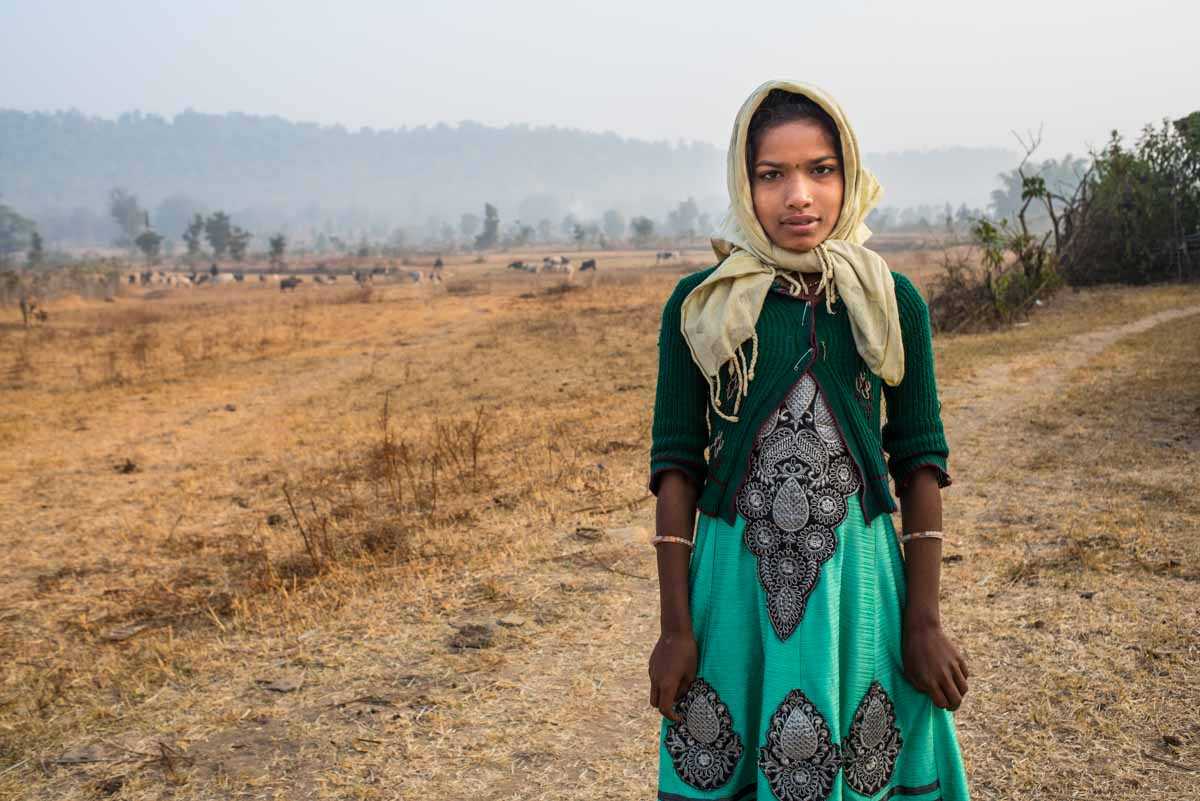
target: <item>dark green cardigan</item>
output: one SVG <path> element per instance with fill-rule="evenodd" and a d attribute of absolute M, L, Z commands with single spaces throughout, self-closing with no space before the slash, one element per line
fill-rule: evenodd
<path fill-rule="evenodd" d="M 949 451 L 944 435 L 937 395 L 928 308 L 917 290 L 905 275 L 893 272 L 905 358 L 905 375 L 897 387 L 886 386 L 867 366 L 857 352 L 844 303 L 839 298 L 828 313 L 823 299 L 812 303 L 769 292 L 757 323 L 759 352 L 755 375 L 739 412 L 739 423 L 729 423 L 708 411 L 708 385 L 693 361 L 680 328 L 680 308 L 686 295 L 713 272 L 714 267 L 683 277 L 665 304 L 659 341 L 659 369 L 652 430 L 650 491 L 657 494 L 661 477 L 667 470 L 680 469 L 700 488 L 698 510 L 733 523 L 736 517 L 734 498 L 748 465 L 755 434 L 806 369 L 812 373 L 831 408 L 864 481 L 859 500 L 867 523 L 880 513 L 898 509 L 887 482 L 889 472 L 896 482 L 898 494 L 916 468 L 934 466 L 940 488 L 952 483 L 946 467 Z M 887 423 L 880 428 L 880 390 L 888 405 Z M 722 395 L 728 374 L 722 375 Z M 713 426 L 709 435 L 706 413 Z"/>

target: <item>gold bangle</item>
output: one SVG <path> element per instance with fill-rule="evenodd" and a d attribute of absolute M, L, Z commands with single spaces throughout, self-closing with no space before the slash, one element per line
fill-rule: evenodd
<path fill-rule="evenodd" d="M 924 531 L 920 532 L 914 532 L 900 535 L 899 540 L 901 544 L 906 544 L 912 540 L 917 539 L 934 539 L 943 540 L 944 536 L 942 531 Z"/>
<path fill-rule="evenodd" d="M 669 542 L 678 543 L 686 545 L 690 548 L 694 547 L 693 542 L 683 538 L 672 536 L 657 535 L 651 538 L 651 544 L 656 545 L 662 542 Z"/>

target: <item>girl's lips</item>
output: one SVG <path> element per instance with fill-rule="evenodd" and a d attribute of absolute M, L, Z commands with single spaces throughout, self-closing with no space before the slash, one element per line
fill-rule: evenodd
<path fill-rule="evenodd" d="M 794 222 L 784 221 L 784 226 L 791 231 L 801 233 L 810 231 L 814 229 L 818 223 L 818 219 L 814 218 L 810 218 L 800 222 Z"/>

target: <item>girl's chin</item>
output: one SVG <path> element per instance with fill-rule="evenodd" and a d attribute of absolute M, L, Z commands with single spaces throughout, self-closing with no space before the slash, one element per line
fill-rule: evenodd
<path fill-rule="evenodd" d="M 826 238 L 824 232 L 816 232 L 805 234 L 798 234 L 785 231 L 778 233 L 778 238 L 775 242 L 776 245 L 787 250 L 802 252 L 812 250 Z"/>

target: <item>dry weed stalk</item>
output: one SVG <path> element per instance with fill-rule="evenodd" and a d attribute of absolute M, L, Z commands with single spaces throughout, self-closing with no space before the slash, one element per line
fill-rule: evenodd
<path fill-rule="evenodd" d="M 329 516 L 319 513 L 314 498 L 309 498 L 313 519 L 319 527 L 319 531 L 311 529 L 305 526 L 297 510 L 286 481 L 282 489 L 295 525 L 301 536 L 305 550 L 317 572 L 323 572 L 337 557 L 334 541 L 329 532 Z"/>

